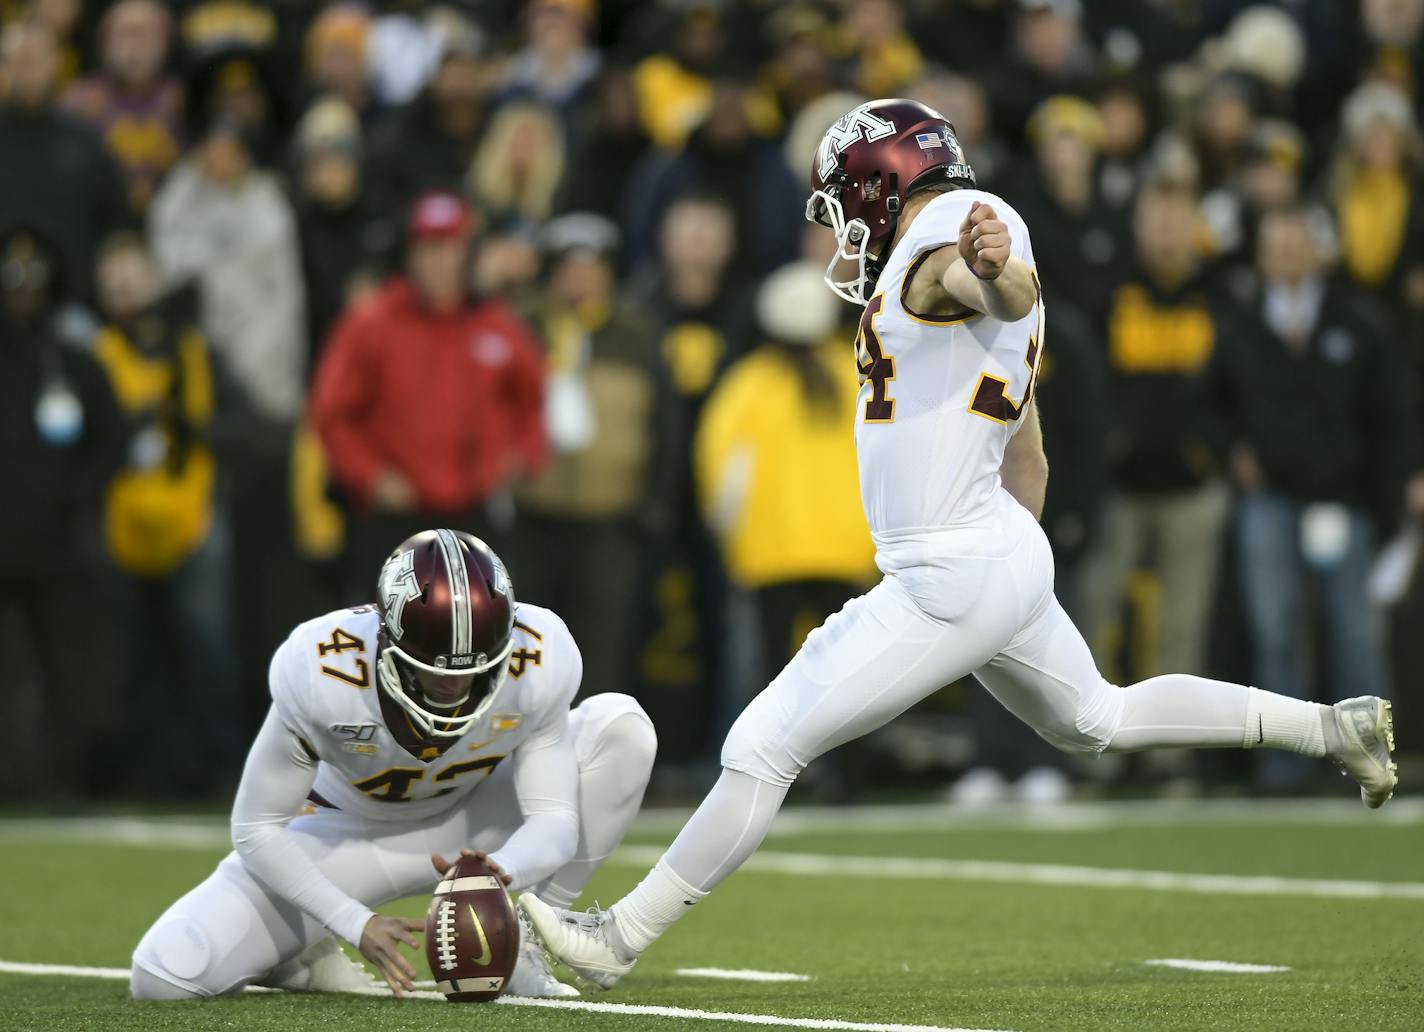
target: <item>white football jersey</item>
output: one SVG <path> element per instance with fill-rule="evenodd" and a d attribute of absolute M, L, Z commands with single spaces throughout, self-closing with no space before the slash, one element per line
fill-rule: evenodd
<path fill-rule="evenodd" d="M 339 809 L 373 819 L 411 820 L 444 812 L 480 786 L 493 770 L 535 731 L 567 712 L 579 687 L 582 665 L 572 636 L 556 613 L 522 602 L 518 605 L 509 671 L 485 715 L 440 753 L 430 747 L 417 757 L 400 744 L 387 727 L 375 663 L 380 616 L 374 605 L 339 610 L 299 625 L 274 655 L 270 671 L 271 694 L 278 713 L 319 763 L 314 792 Z"/>
<path fill-rule="evenodd" d="M 889 257 L 863 315 L 855 343 L 860 382 L 855 429 L 863 507 L 872 532 L 878 535 L 976 524 L 994 512 L 1004 451 L 1031 399 L 1042 351 L 1044 316 L 1041 299 L 1029 316 L 1008 324 L 976 312 L 927 316 L 910 311 L 905 300 L 908 284 L 924 258 L 939 247 L 956 246 L 961 223 L 975 201 L 990 203 L 1011 234 L 1011 254 L 1034 266 L 1028 231 L 1021 217 L 998 196 L 975 190 L 958 190 L 937 196 L 922 209 Z"/>

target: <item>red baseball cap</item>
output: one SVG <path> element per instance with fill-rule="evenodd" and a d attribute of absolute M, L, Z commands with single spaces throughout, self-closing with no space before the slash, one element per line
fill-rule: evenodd
<path fill-rule="evenodd" d="M 459 194 L 448 191 L 430 191 L 418 197 L 411 207 L 407 229 L 410 240 L 419 240 L 454 237 L 463 238 L 470 236 L 473 230 L 473 215 L 469 205 Z"/>

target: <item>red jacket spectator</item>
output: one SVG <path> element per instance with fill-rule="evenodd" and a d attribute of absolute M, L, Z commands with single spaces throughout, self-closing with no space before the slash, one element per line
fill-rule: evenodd
<path fill-rule="evenodd" d="M 473 301 L 443 313 L 428 306 L 409 280 L 399 277 L 339 319 L 317 369 L 312 394 L 313 420 L 324 444 L 335 479 L 362 505 L 370 506 L 377 477 L 393 469 L 413 487 L 416 509 L 431 513 L 458 513 L 478 504 L 503 485 L 514 471 L 538 469 L 545 460 L 547 446 L 543 418 L 543 365 L 540 350 L 530 329 L 503 300 Z"/>

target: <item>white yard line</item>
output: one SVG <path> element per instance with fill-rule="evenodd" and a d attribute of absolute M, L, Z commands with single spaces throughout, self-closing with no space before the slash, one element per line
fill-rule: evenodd
<path fill-rule="evenodd" d="M 1424 797 L 1396 798 L 1379 811 L 1369 811 L 1354 800 L 1165 800 L 1070 803 L 1056 807 L 1010 803 L 986 808 L 931 804 L 839 807 L 789 807 L 780 813 L 770 833 L 772 838 L 821 833 L 853 832 L 862 835 L 969 829 L 1072 833 L 1114 828 L 1177 826 L 1293 826 L 1414 825 L 1424 823 Z M 162 817 L 0 818 L 0 840 L 53 839 L 202 849 L 221 848 L 228 844 L 228 826 L 224 816 L 187 816 Z M 634 831 L 654 833 L 679 831 L 692 812 L 683 808 L 646 809 L 635 822 Z"/>
<path fill-rule="evenodd" d="M 796 1018 L 773 1015 L 713 1011 L 665 1006 L 610 1003 L 599 1001 L 503 997 L 495 1002 L 507 1006 L 545 1008 L 627 1016 L 648 1016 L 754 1025 L 826 1030 L 834 1032 L 996 1032 L 990 1030 L 893 1023 L 869 1023 L 820 1018 Z M 126 969 L 40 964 L 0 961 L 0 973 L 127 980 L 130 972 Z M 443 994 L 417 989 L 405 995 L 411 999 L 444 1001 Z M 390 997 L 385 990 L 373 989 L 367 995 Z"/>
<path fill-rule="evenodd" d="M 747 969 L 727 969 L 712 967 L 677 968 L 675 972 L 678 976 L 769 983 L 811 982 L 810 976 L 784 972 L 775 972 Z"/>
<path fill-rule="evenodd" d="M 0 841 L 59 841 L 127 846 L 153 846 L 174 849 L 206 850 L 231 848 L 230 830 L 227 821 L 205 822 L 195 818 L 176 819 L 111 817 L 77 817 L 0 820 Z"/>
<path fill-rule="evenodd" d="M 130 976 L 129 969 L 48 964 L 0 961 L 0 973 L 43 976 L 80 977 L 127 980 Z"/>
<path fill-rule="evenodd" d="M 897 1023 L 867 1023 L 815 1018 L 789 1018 L 781 1016 L 712 1011 L 648 1005 L 638 1005 L 550 999 L 546 1000 L 504 998 L 499 1001 L 514 1005 L 576 1010 L 628 1016 L 634 1015 L 715 1021 L 731 1023 L 853 1032 L 988 1032 L 988 1030 L 965 1029 Z"/>
<path fill-rule="evenodd" d="M 852 832 L 859 834 L 975 829 L 1071 833 L 1116 828 L 1228 825 L 1276 826 L 1409 825 L 1424 823 L 1424 797 L 1397 798 L 1378 811 L 1367 810 L 1355 799 L 1250 800 L 1246 799 L 1084 801 L 1051 806 L 1011 803 L 982 807 L 924 804 L 829 807 L 790 807 L 780 812 L 770 833 L 771 838 L 817 833 Z M 635 830 L 678 831 L 692 811 L 679 809 L 644 810 L 635 824 Z"/>
<path fill-rule="evenodd" d="M 1285 972 L 1291 970 L 1288 966 L 1282 966 L 1211 960 L 1203 960 L 1175 958 L 1153 959 L 1143 961 L 1145 965 L 1195 971 L 1219 973 L 1270 973 Z"/>
<path fill-rule="evenodd" d="M 999 861 L 836 855 L 763 851 L 753 854 L 742 870 L 844 879 L 849 871 L 867 871 L 877 877 L 892 878 L 971 881 L 1232 895 L 1343 898 L 1378 898 L 1424 900 L 1424 883 L 1338 880 L 1189 873 Z M 607 863 L 625 866 L 651 866 L 662 856 L 663 849 L 647 847 L 625 847 L 613 855 Z"/>
<path fill-rule="evenodd" d="M 848 870 L 864 869 L 889 878 L 992 882 L 1211 894 L 1424 900 L 1424 883 L 1319 879 L 1193 873 L 967 859 L 848 856 L 763 850 L 749 860 L 744 869 L 768 873 L 843 878 Z M 179 820 L 128 818 L 67 818 L 0 821 L 0 840 L 55 841 L 213 850 L 229 847 L 226 825 Z M 650 867 L 662 856 L 662 847 L 624 846 L 607 861 L 614 866 Z"/>

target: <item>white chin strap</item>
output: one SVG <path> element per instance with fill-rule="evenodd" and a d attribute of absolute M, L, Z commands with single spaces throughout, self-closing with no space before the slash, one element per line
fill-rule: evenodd
<path fill-rule="evenodd" d="M 422 734 L 442 738 L 460 738 L 488 710 L 503 682 L 513 648 L 512 636 L 501 653 L 481 665 L 466 669 L 454 670 L 429 665 L 416 660 L 396 647 L 388 646 L 383 650 L 378 666 L 378 677 L 382 690 L 399 705 Z M 498 668 L 489 690 L 470 714 L 454 717 L 422 707 L 403 687 L 396 664 L 396 656 L 416 669 L 440 676 L 446 676 L 487 673 Z M 451 708 L 460 705 L 452 702 Z"/>
<path fill-rule="evenodd" d="M 839 297 L 862 306 L 867 303 L 866 291 L 868 287 L 866 267 L 870 234 L 868 227 L 862 219 L 856 219 L 846 223 L 839 200 L 824 190 L 816 190 L 807 201 L 806 219 L 832 228 L 838 249 L 827 266 L 824 279 L 829 288 Z M 848 280 L 837 279 L 838 267 L 842 263 L 851 263 L 856 275 Z"/>

